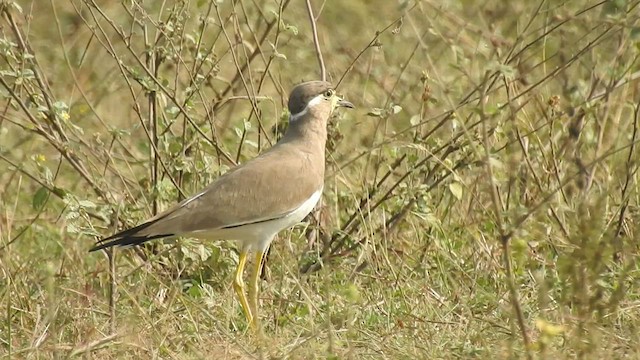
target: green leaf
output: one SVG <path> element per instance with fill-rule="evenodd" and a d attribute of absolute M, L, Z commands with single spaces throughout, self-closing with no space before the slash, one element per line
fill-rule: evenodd
<path fill-rule="evenodd" d="M 283 58 L 281 59 L 287 60 L 287 56 L 279 52 L 274 44 L 269 41 L 269 43 L 274 53 L 274 56 L 278 58 Z"/>
<path fill-rule="evenodd" d="M 640 27 L 636 26 L 630 28 L 630 38 L 636 41 L 638 41 L 640 38 Z"/>
<path fill-rule="evenodd" d="M 463 189 L 462 185 L 458 182 L 453 182 L 449 184 L 449 189 L 452 194 L 456 199 L 461 200 L 463 193 Z"/>
<path fill-rule="evenodd" d="M 380 108 L 372 108 L 367 114 L 368 116 L 377 117 L 383 117 L 384 113 L 384 110 Z"/>
<path fill-rule="evenodd" d="M 204 262 L 205 261 L 210 258 L 212 253 L 208 248 L 201 244 L 200 244 L 196 247 L 195 251 L 198 256 L 199 254 L 200 261 Z"/>
<path fill-rule="evenodd" d="M 627 1 L 625 0 L 611 0 L 613 1 L 608 1 L 604 2 L 603 11 L 604 15 L 610 15 L 617 14 L 623 12 L 627 5 Z"/>
<path fill-rule="evenodd" d="M 284 30 L 287 31 L 291 32 L 292 34 L 297 36 L 298 34 L 298 29 L 296 26 L 289 24 L 285 24 L 284 26 Z"/>
<path fill-rule="evenodd" d="M 33 196 L 32 203 L 33 208 L 38 211 L 42 209 L 48 198 L 49 193 L 48 189 L 44 187 L 40 187 Z"/>
<path fill-rule="evenodd" d="M 246 139 L 244 140 L 245 144 L 250 146 L 256 149 L 258 149 L 258 144 L 254 141 Z"/>
<path fill-rule="evenodd" d="M 188 288 L 186 291 L 187 294 L 193 298 L 195 298 L 197 299 L 202 297 L 202 294 L 200 286 L 194 285 L 190 283 L 186 286 L 188 286 Z"/>
<path fill-rule="evenodd" d="M 68 111 L 69 107 L 67 104 L 61 101 L 58 101 L 53 104 L 53 108 L 57 111 Z"/>
<path fill-rule="evenodd" d="M 66 229 L 68 233 L 73 234 L 79 234 L 81 231 L 80 227 L 77 224 L 73 223 L 68 223 Z"/>
<path fill-rule="evenodd" d="M 180 153 L 182 150 L 182 145 L 180 142 L 176 141 L 171 141 L 168 145 L 168 150 L 170 153 L 175 155 Z"/>
<path fill-rule="evenodd" d="M 79 200 L 78 203 L 81 208 L 88 209 L 86 208 L 91 209 L 96 208 L 96 204 L 89 200 Z"/>
<path fill-rule="evenodd" d="M 353 304 L 357 303 L 361 301 L 361 295 L 359 290 L 356 285 L 352 284 L 349 284 L 343 291 L 343 293 L 346 298 L 349 302 Z"/>

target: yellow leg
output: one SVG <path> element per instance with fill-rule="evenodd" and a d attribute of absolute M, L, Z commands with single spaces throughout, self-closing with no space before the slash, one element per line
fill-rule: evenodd
<path fill-rule="evenodd" d="M 251 274 L 249 286 L 249 303 L 251 312 L 253 316 L 253 321 L 251 324 L 254 329 L 260 331 L 260 323 L 258 306 L 259 281 L 262 268 L 264 252 L 259 251 L 255 255 L 255 261 L 253 271 Z"/>
<path fill-rule="evenodd" d="M 238 266 L 237 268 L 233 285 L 234 289 L 239 300 L 248 323 L 253 324 L 254 318 L 248 303 L 244 290 L 243 273 L 247 258 L 247 252 L 243 250 L 240 254 Z"/>

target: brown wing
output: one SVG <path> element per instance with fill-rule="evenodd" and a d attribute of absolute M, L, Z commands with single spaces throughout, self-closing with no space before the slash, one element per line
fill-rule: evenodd
<path fill-rule="evenodd" d="M 152 237 L 168 233 L 176 235 L 206 230 L 211 230 L 283 216 L 297 208 L 322 186 L 324 171 L 324 160 L 320 158 L 321 170 L 314 165 L 319 159 L 313 159 L 311 154 L 291 148 L 286 144 L 281 144 L 260 156 L 244 164 L 229 171 L 200 193 L 155 218 L 154 222 L 137 234 Z M 279 196 L 269 196 L 276 193 Z"/>

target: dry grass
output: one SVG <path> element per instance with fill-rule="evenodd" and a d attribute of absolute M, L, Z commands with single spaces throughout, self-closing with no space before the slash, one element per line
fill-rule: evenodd
<path fill-rule="evenodd" d="M 289 359 L 540 358 L 640 358 L 638 231 L 638 73 L 638 1 L 514 1 L 424 1 L 314 2 L 319 39 L 329 79 L 335 83 L 345 75 L 339 89 L 359 110 L 338 115 L 331 125 L 324 203 L 319 216 L 281 235 L 271 248 L 261 296 L 267 343 L 251 336 L 229 283 L 238 258 L 232 242 L 200 243 L 188 238 L 115 253 L 113 280 L 107 255 L 86 253 L 96 238 L 136 223 L 198 189 L 237 162 L 244 162 L 275 142 L 286 123 L 286 95 L 294 83 L 319 77 L 318 65 L 305 5 L 296 1 L 109 2 L 90 0 L 0 2 L 0 115 L 0 355 L 9 358 L 285 358 Z"/>

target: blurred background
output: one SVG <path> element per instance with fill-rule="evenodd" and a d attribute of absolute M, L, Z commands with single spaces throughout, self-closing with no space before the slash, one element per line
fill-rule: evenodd
<path fill-rule="evenodd" d="M 116 251 L 114 258 L 87 251 L 97 239 L 136 224 L 192 194 L 235 165 L 248 160 L 276 142 L 288 126 L 287 95 L 296 83 L 321 78 L 306 2 L 285 0 L 185 1 L 50 1 L 0 2 L 0 342 L 0 357 L 17 358 L 276 358 L 281 359 L 548 358 L 637 358 L 640 354 L 638 230 L 638 64 L 640 32 L 638 1 L 399 1 L 311 1 L 327 77 L 358 109 L 336 113 L 329 125 L 326 182 L 322 206 L 294 230 L 283 232 L 272 245 L 261 285 L 262 318 L 269 341 L 261 344 L 250 334 L 230 285 L 238 256 L 233 242 L 202 242 L 187 238 L 155 242 L 142 248 Z"/>

